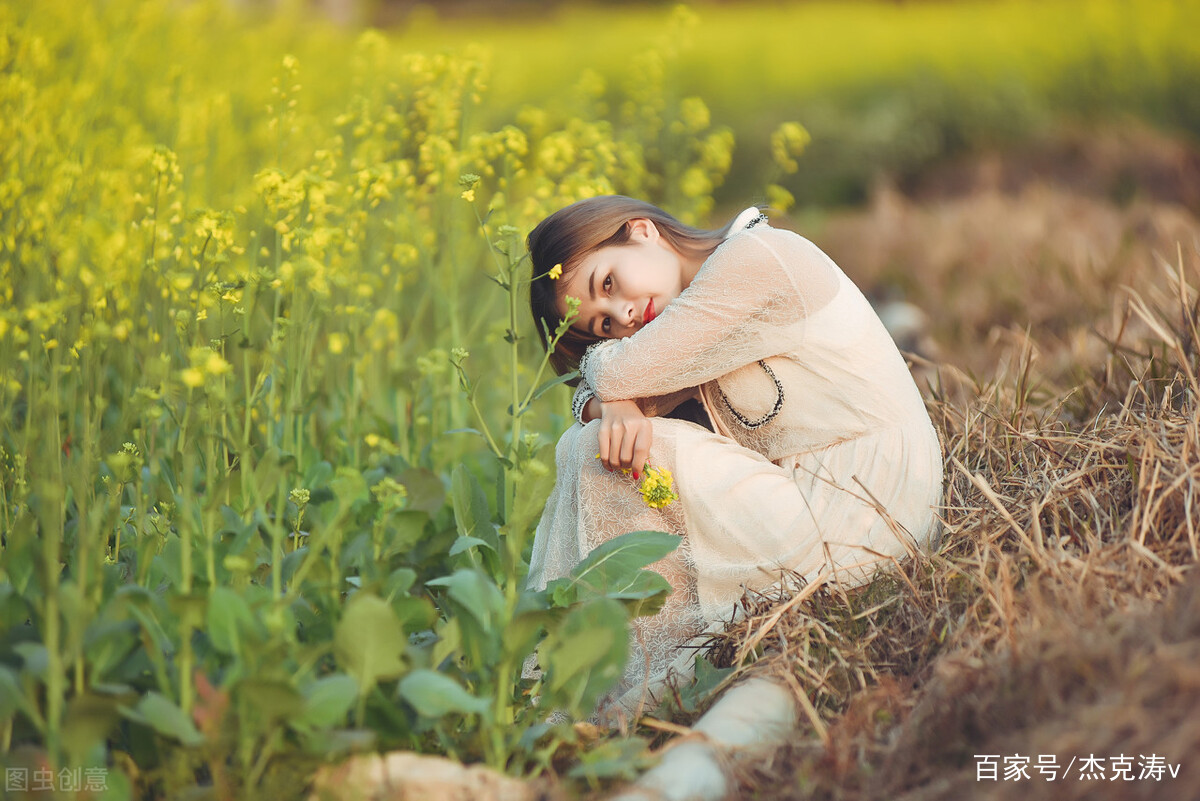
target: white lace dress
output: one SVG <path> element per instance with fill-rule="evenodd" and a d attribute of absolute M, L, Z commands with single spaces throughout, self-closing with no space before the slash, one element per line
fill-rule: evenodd
<path fill-rule="evenodd" d="M 649 464 L 671 470 L 679 500 L 659 511 L 645 505 L 631 477 L 606 470 L 596 458 L 598 421 L 573 425 L 556 445 L 557 480 L 535 534 L 529 583 L 535 590 L 570 571 L 589 551 L 610 538 L 635 530 L 658 530 L 680 535 L 681 547 L 653 566 L 675 589 L 658 615 L 634 621 L 629 662 L 621 682 L 597 708 L 604 720 L 651 708 L 673 673 L 685 679 L 693 667 L 695 638 L 728 622 L 745 587 L 761 590 L 778 584 L 784 571 L 852 584 L 928 543 L 936 530 L 935 510 L 942 498 L 942 457 L 938 438 L 902 356 L 862 293 L 820 249 L 794 232 L 768 227 L 755 208 L 746 210 L 691 283 L 656 319 L 629 338 L 608 340 L 588 348 L 574 407 L 578 411 L 593 393 L 603 400 L 635 399 L 654 421 Z M 700 400 L 716 432 L 686 421 L 661 417 L 687 398 Z"/>

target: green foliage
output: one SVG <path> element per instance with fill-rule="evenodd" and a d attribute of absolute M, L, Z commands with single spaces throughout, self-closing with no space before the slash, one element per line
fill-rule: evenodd
<path fill-rule="evenodd" d="M 113 767 L 110 785 L 141 796 L 184 795 L 200 776 L 237 796 L 269 795 L 285 764 L 315 765 L 354 749 L 399 747 L 444 752 L 519 772 L 545 770 L 575 735 L 544 720 L 549 709 L 585 716 L 624 664 L 626 620 L 658 609 L 667 585 L 647 568 L 677 542 L 645 531 L 612 541 L 543 593 L 524 588 L 532 529 L 553 481 L 550 434 L 567 422 L 567 401 L 527 325 L 522 235 L 547 213 L 578 198 L 615 191 L 655 200 L 688 222 L 704 222 L 734 166 L 733 119 L 761 163 L 739 171 L 738 196 L 767 191 L 783 205 L 815 182 L 809 170 L 844 158 L 863 169 L 906 169 L 943 150 L 1035 124 L 1047 97 L 1074 96 L 1084 111 L 1112 96 L 1100 81 L 1070 89 L 1078 54 L 1007 83 L 983 68 L 980 81 L 898 79 L 875 91 L 905 36 L 860 30 L 881 56 L 877 62 L 838 55 L 824 44 L 790 49 L 831 60 L 823 90 L 810 69 L 730 71 L 701 91 L 717 51 L 686 10 L 655 16 L 653 39 L 626 35 L 594 71 L 544 70 L 513 96 L 514 59 L 553 58 L 554 47 L 503 46 L 509 29 L 494 25 L 496 72 L 478 52 L 417 52 L 378 32 L 344 33 L 288 15 L 250 22 L 220 2 L 48 1 L 0 5 L 0 524 L 0 751 L 32 744 L 55 767 Z M 1191 28 L 1188 6 L 1158 2 L 1175 13 L 1160 64 L 1130 49 L 1119 97 L 1192 125 L 1194 57 L 1171 36 Z M 634 740 L 598 749 L 578 769 L 593 780 L 627 772 L 643 746 Z M 540 641 L 541 680 L 522 678 L 523 661 Z M 1089 56 L 1117 76 L 1103 36 Z M 747 106 L 760 94 L 778 109 L 765 116 Z M 1103 13 L 1080 33 L 1114 27 Z M 772 38 L 796 26 L 756 26 Z M 807 3 L 798 14 L 836 12 Z"/>

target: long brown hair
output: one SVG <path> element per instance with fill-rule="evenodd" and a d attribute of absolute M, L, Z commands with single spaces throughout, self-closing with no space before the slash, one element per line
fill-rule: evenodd
<path fill-rule="evenodd" d="M 534 321 L 544 348 L 549 346 L 548 331 L 551 337 L 562 319 L 558 309 L 558 288 L 564 284 L 563 277 L 553 281 L 547 274 L 556 265 L 562 265 L 562 277 L 570 274 L 584 257 L 604 247 L 625 245 L 630 237 L 629 220 L 642 218 L 652 221 L 660 233 L 680 254 L 690 258 L 707 258 L 725 238 L 733 221 L 718 230 L 703 230 L 686 225 L 652 204 L 627 197 L 613 195 L 580 200 L 550 215 L 537 225 L 526 239 L 532 266 L 530 300 Z M 560 376 L 576 368 L 586 348 L 601 338 L 571 328 L 563 336 L 550 356 L 550 364 Z"/>

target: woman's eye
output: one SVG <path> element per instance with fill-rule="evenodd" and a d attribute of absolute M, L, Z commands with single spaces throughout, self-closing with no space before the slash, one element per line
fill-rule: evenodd
<path fill-rule="evenodd" d="M 612 279 L 611 275 L 605 277 L 603 284 L 603 288 L 606 290 L 611 289 Z"/>
<path fill-rule="evenodd" d="M 611 318 L 607 317 L 603 320 L 601 328 L 603 332 L 608 333 L 611 327 Z"/>

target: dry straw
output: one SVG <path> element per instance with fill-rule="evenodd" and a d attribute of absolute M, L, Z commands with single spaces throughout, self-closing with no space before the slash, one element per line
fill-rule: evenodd
<path fill-rule="evenodd" d="M 1127 303 L 1090 374 L 1071 391 L 1054 391 L 1036 371 L 1037 347 L 1028 334 L 1016 336 L 1008 360 L 985 382 L 940 366 L 927 406 L 944 438 L 947 482 L 942 535 L 937 552 L 905 562 L 866 586 L 847 590 L 827 581 L 781 596 L 750 594 L 743 599 L 741 619 L 708 643 L 710 659 L 748 673 L 771 673 L 792 686 L 811 729 L 801 742 L 744 778 L 746 791 L 769 792 L 772 798 L 921 798 L 1004 797 L 1015 789 L 980 785 L 975 778 L 975 753 L 1060 752 L 1143 748 L 1145 753 L 1200 754 L 1200 723 L 1183 732 L 1178 706 L 1200 712 L 1200 589 L 1162 607 L 1175 586 L 1193 587 L 1192 568 L 1200 557 L 1200 386 L 1197 382 L 1198 284 L 1181 247 L 1170 262 L 1160 260 L 1165 281 L 1152 292 L 1127 291 Z M 1091 786 L 1088 798 L 1137 797 L 1130 785 Z M 1065 786 L 1033 782 L 1019 789 L 1027 799 Z M 1140 710 L 1161 708 L 1170 714 L 1155 723 Z M 1100 697 L 1111 699 L 1112 711 L 1097 710 Z"/>

